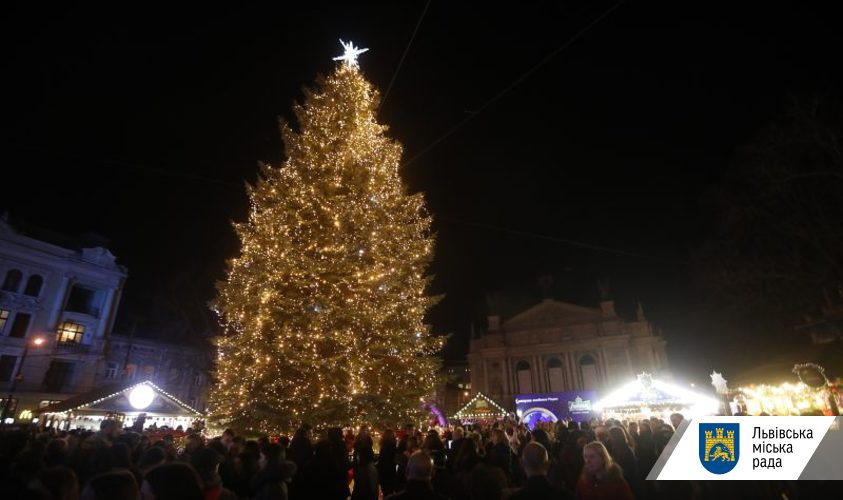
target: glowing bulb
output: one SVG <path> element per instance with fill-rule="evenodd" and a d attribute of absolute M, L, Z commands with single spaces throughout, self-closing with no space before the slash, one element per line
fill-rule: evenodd
<path fill-rule="evenodd" d="M 134 408 L 139 410 L 147 408 L 153 401 L 155 396 L 154 392 L 150 386 L 143 384 L 133 388 L 128 397 L 131 406 Z"/>

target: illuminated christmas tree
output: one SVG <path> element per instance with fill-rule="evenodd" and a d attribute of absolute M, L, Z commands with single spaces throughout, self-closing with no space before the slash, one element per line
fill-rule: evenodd
<path fill-rule="evenodd" d="M 226 333 L 218 339 L 217 382 L 210 396 L 211 418 L 219 424 L 250 432 L 288 431 L 303 422 L 318 426 L 401 421 L 418 416 L 422 401 L 432 394 L 443 338 L 432 335 L 422 319 L 434 300 L 424 293 L 429 280 L 425 273 L 434 245 L 422 194 L 409 195 L 398 174 L 402 147 L 385 135 L 386 127 L 377 123 L 378 93 L 360 72 L 355 58 L 362 51 L 344 43 L 346 52 L 332 74 L 321 81 L 294 110 L 298 123 L 298 130 L 283 126 L 286 160 L 280 168 L 264 167 L 259 181 L 248 189 L 252 208 L 247 222 L 234 225 L 241 242 L 241 254 L 230 261 L 227 279 L 219 284 L 215 307 Z"/>

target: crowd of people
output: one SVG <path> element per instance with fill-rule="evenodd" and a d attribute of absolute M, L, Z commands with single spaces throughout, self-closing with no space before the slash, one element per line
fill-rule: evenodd
<path fill-rule="evenodd" d="M 509 419 L 445 428 L 420 429 L 410 424 L 373 434 L 365 425 L 357 430 L 334 428 L 318 431 L 304 424 L 290 437 L 247 439 L 230 429 L 213 438 L 191 429 L 176 439 L 172 434 L 124 429 L 114 420 L 104 420 L 99 431 L 8 430 L 0 434 L 0 470 L 3 498 L 58 500 L 85 499 L 188 499 L 221 500 L 254 499 L 398 500 L 417 499 L 487 500 L 558 499 L 800 498 L 796 485 L 765 483 L 724 487 L 721 482 L 646 482 L 646 477 L 683 417 L 675 413 L 668 422 L 655 418 L 640 421 L 540 422 L 531 430 L 525 424 Z"/>

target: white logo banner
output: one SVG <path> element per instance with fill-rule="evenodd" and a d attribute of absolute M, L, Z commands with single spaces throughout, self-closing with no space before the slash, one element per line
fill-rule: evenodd
<path fill-rule="evenodd" d="M 843 462 L 843 449 L 838 449 L 837 441 L 841 437 L 840 418 L 823 416 L 754 417 L 744 416 L 737 417 L 713 416 L 695 419 L 681 426 L 649 475 L 647 479 L 670 480 L 798 480 L 816 452 L 820 462 L 832 461 Z M 828 433 L 832 433 L 823 446 L 819 453 L 818 447 Z"/>

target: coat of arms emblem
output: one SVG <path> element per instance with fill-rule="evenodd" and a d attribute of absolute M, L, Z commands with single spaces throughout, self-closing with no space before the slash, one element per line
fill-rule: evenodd
<path fill-rule="evenodd" d="M 700 423 L 699 428 L 699 458 L 704 468 L 710 472 L 717 474 L 724 474 L 733 469 L 737 463 L 739 456 L 739 423 L 728 423 L 706 424 Z"/>

